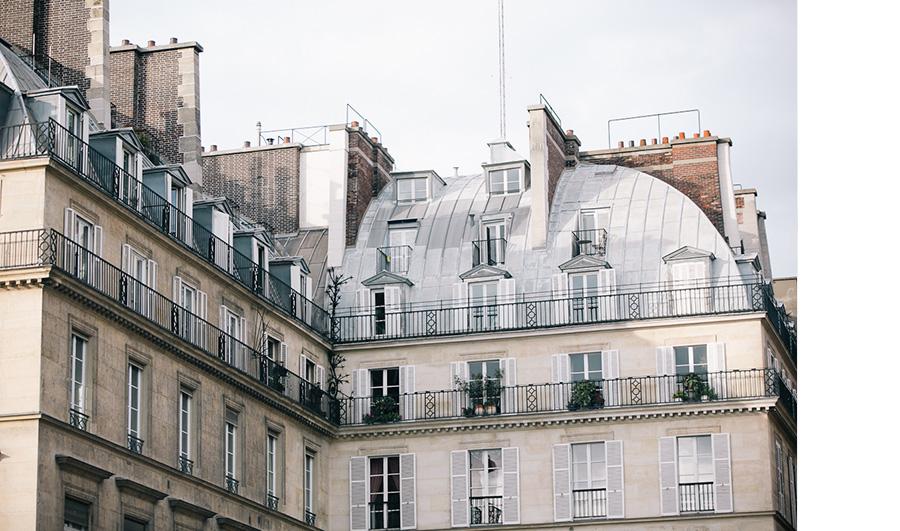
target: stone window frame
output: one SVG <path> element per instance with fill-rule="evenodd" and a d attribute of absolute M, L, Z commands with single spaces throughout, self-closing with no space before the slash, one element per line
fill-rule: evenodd
<path fill-rule="evenodd" d="M 84 410 L 90 419 L 96 417 L 97 404 L 94 398 L 95 384 L 97 377 L 99 350 L 98 345 L 100 338 L 99 329 L 75 316 L 70 314 L 68 321 L 65 350 L 66 354 L 66 406 L 65 419 L 67 423 L 71 407 L 72 371 L 72 335 L 78 335 L 85 339 L 87 343 L 85 364 L 87 365 L 85 372 L 85 380 L 84 385 L 85 389 Z M 91 431 L 92 424 L 88 420 L 87 431 Z"/>
<path fill-rule="evenodd" d="M 178 463 L 180 456 L 180 435 L 181 393 L 184 389 L 189 392 L 192 398 L 191 404 L 192 406 L 190 422 L 191 423 L 190 440 L 192 467 L 192 476 L 199 476 L 202 464 L 202 451 L 201 440 L 202 426 L 201 422 L 202 416 L 201 385 L 199 381 L 179 371 L 176 377 L 177 400 L 175 407 L 175 425 L 178 432 L 178 441 L 175 447 L 175 468 L 179 468 Z"/>
<path fill-rule="evenodd" d="M 152 386 L 153 382 L 151 364 L 152 358 L 130 345 L 126 345 L 125 352 L 125 392 L 123 406 L 125 410 L 124 436 L 126 447 L 128 439 L 128 417 L 130 413 L 128 409 L 130 391 L 128 382 L 129 382 L 130 365 L 137 365 L 142 369 L 141 378 L 140 415 L 140 425 L 139 436 L 143 441 L 143 452 L 145 456 L 148 448 L 151 444 L 152 430 L 150 410 L 152 406 Z"/>
<path fill-rule="evenodd" d="M 275 495 L 279 500 L 279 506 L 283 507 L 286 489 L 286 484 L 285 480 L 286 472 L 286 431 L 284 425 L 266 416 L 265 423 L 265 437 L 263 447 L 264 451 L 263 468 L 265 474 L 264 476 L 263 487 L 264 499 L 268 494 L 268 436 L 273 433 L 276 437 L 275 488 Z"/>

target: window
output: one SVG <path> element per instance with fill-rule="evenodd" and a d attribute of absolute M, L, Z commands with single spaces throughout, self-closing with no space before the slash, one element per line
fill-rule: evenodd
<path fill-rule="evenodd" d="M 284 354 L 284 343 L 278 339 L 267 335 L 266 344 L 265 359 L 259 359 L 259 376 L 262 383 L 280 392 L 284 390 L 284 375 L 286 371 L 283 370 Z"/>
<path fill-rule="evenodd" d="M 81 137 L 81 115 L 70 107 L 66 107 L 65 120 L 65 126 L 68 132 L 65 136 L 66 139 L 64 148 L 65 152 L 63 158 L 66 163 L 73 167 L 80 169 L 81 165 L 80 146 L 79 138 Z"/>
<path fill-rule="evenodd" d="M 239 482 L 237 476 L 238 476 L 237 461 L 238 443 L 237 439 L 238 435 L 238 413 L 227 407 L 225 417 L 224 451 L 225 471 L 225 486 L 230 492 L 237 493 Z"/>
<path fill-rule="evenodd" d="M 516 193 L 521 190 L 521 175 L 520 168 L 516 168 L 502 169 L 489 171 L 489 191 L 490 195 Z"/>
<path fill-rule="evenodd" d="M 90 505 L 66 496 L 64 503 L 64 531 L 88 531 L 90 528 Z"/>
<path fill-rule="evenodd" d="M 714 510 L 713 481 L 714 481 L 712 447 L 712 438 L 708 435 L 703 436 L 677 437 L 677 446 L 680 512 L 701 512 Z"/>
<path fill-rule="evenodd" d="M 372 401 L 373 403 L 381 397 L 389 397 L 393 400 L 395 410 L 399 415 L 400 379 L 399 368 L 376 369 L 369 369 Z"/>
<path fill-rule="evenodd" d="M 307 450 L 304 461 L 304 508 L 307 515 L 307 523 L 309 523 L 309 515 L 314 513 L 314 471 L 315 457 L 313 453 Z"/>
<path fill-rule="evenodd" d="M 143 440 L 141 439 L 142 429 L 141 423 L 142 407 L 142 384 L 143 368 L 135 363 L 129 363 L 128 370 L 127 436 L 128 448 L 137 453 L 142 453 Z"/>
<path fill-rule="evenodd" d="M 599 281 L 597 273 L 592 272 L 588 273 L 574 273 L 569 275 L 570 290 L 572 318 L 574 322 L 585 322 L 597 320 L 598 316 L 598 303 Z"/>
<path fill-rule="evenodd" d="M 477 251 L 479 255 L 475 265 L 483 264 L 490 265 L 500 265 L 505 263 L 507 225 L 505 221 L 492 221 L 483 223 L 482 228 L 482 240 L 477 247 Z"/>
<path fill-rule="evenodd" d="M 776 475 L 775 479 L 776 483 L 776 493 L 778 505 L 778 511 L 782 513 L 783 515 L 786 514 L 786 501 L 784 483 L 785 483 L 784 464 L 784 454 L 780 440 L 776 439 L 775 442 L 775 455 Z"/>
<path fill-rule="evenodd" d="M 498 284 L 495 280 L 488 282 L 475 282 L 469 284 L 470 328 L 477 330 L 491 330 L 496 328 L 498 324 L 498 309 L 497 304 Z"/>
<path fill-rule="evenodd" d="M 182 336 L 190 340 L 194 339 L 195 322 L 195 317 L 198 313 L 197 296 L 198 292 L 196 288 L 188 284 L 182 280 L 180 284 L 181 288 L 180 299 L 181 303 L 180 305 L 183 309 L 181 322 L 180 323 Z"/>
<path fill-rule="evenodd" d="M 316 381 L 316 364 L 310 359 L 306 358 L 304 370 L 304 379 L 308 382 L 318 384 L 322 383 Z"/>
<path fill-rule="evenodd" d="M 134 176 L 135 174 L 134 168 L 133 166 L 134 156 L 131 152 L 127 150 L 123 150 L 123 168 L 129 175 Z"/>
<path fill-rule="evenodd" d="M 241 347 L 240 342 L 243 337 L 242 320 L 238 315 L 225 308 L 223 309 L 224 319 L 224 325 L 225 331 L 228 336 L 225 347 L 225 360 L 229 365 L 236 366 L 240 366 L 238 363 L 238 358 L 241 351 Z"/>
<path fill-rule="evenodd" d="M 602 517 L 607 515 L 607 468 L 605 443 L 595 443 L 575 444 L 571 445 L 572 455 L 572 494 L 574 518 L 585 518 Z"/>
<path fill-rule="evenodd" d="M 602 382 L 603 377 L 602 364 L 602 352 L 594 352 L 592 353 L 586 353 L 570 354 L 570 366 L 571 376 L 570 381 L 575 382 L 584 380 L 588 380 L 598 382 Z"/>
<path fill-rule="evenodd" d="M 179 211 L 183 210 L 183 195 L 184 197 L 183 189 L 172 184 L 169 193 L 169 201 L 171 205 L 170 214 L 170 232 L 173 234 L 179 234 Z"/>
<path fill-rule="evenodd" d="M 609 209 L 589 209 L 580 211 L 578 218 L 578 229 L 576 233 L 576 244 L 575 255 L 605 255 L 606 233 L 606 228 L 608 224 L 609 214 Z"/>
<path fill-rule="evenodd" d="M 391 228 L 388 232 L 388 249 L 382 249 L 382 260 L 381 269 L 400 274 L 406 274 L 409 269 L 409 261 L 410 257 L 417 233 L 417 228 Z"/>
<path fill-rule="evenodd" d="M 501 449 L 489 449 L 487 450 L 473 450 L 469 452 L 470 467 L 469 471 L 470 489 L 470 521 L 472 525 L 491 524 L 502 524 L 503 499 L 502 482 L 503 477 Z"/>
<path fill-rule="evenodd" d="M 74 216 L 73 232 L 72 236 L 75 242 L 79 247 L 75 249 L 75 271 L 78 277 L 82 279 L 87 279 L 91 270 L 90 266 L 92 261 L 90 253 L 95 250 L 94 241 L 95 228 L 93 223 L 76 213 Z"/>
<path fill-rule="evenodd" d="M 192 435 L 193 405 L 193 394 L 191 390 L 182 387 L 179 396 L 179 469 L 183 472 L 189 474 L 193 474 L 193 456 L 192 447 L 193 439 Z"/>
<path fill-rule="evenodd" d="M 691 373 L 700 375 L 706 382 L 708 369 L 707 345 L 701 344 L 702 345 L 680 346 L 674 347 L 675 363 L 676 374 L 678 377 L 679 384 L 683 379 L 683 377 Z"/>
<path fill-rule="evenodd" d="M 369 491 L 370 495 L 369 499 L 370 529 L 400 529 L 400 471 L 399 456 L 389 456 L 387 457 L 371 457 L 369 463 Z"/>
<path fill-rule="evenodd" d="M 70 401 L 70 409 L 74 416 L 70 416 L 70 419 L 74 425 L 77 420 L 87 419 L 86 410 L 86 388 L 85 384 L 87 351 L 87 339 L 81 335 L 73 333 L 71 337 L 71 378 Z"/>
<path fill-rule="evenodd" d="M 267 504 L 270 509 L 277 510 L 278 500 L 278 475 L 277 470 L 279 461 L 278 458 L 278 434 L 270 430 L 267 434 L 266 449 L 266 476 Z"/>
<path fill-rule="evenodd" d="M 146 522 L 137 519 L 129 516 L 124 516 L 124 522 L 123 531 L 146 531 L 148 528 Z"/>
<path fill-rule="evenodd" d="M 493 360 L 467 362 L 467 366 L 469 377 L 468 384 L 468 396 L 470 407 L 474 408 L 477 416 L 479 409 L 484 408 L 482 414 L 495 414 L 500 412 L 501 400 L 502 374 L 500 366 L 500 360 Z"/>
<path fill-rule="evenodd" d="M 375 335 L 382 335 L 386 333 L 386 324 L 387 326 L 386 318 L 385 295 L 384 290 L 373 290 L 372 295 L 374 303 L 374 315 Z"/>
<path fill-rule="evenodd" d="M 428 200 L 428 183 L 427 178 L 416 178 L 412 179 L 397 179 L 397 199 L 398 203 L 406 203 L 424 201 Z"/>
<path fill-rule="evenodd" d="M 155 280 L 151 281 L 151 261 L 146 256 L 130 246 L 123 246 L 123 269 L 134 278 L 134 282 L 131 282 L 127 293 L 129 306 L 136 311 L 146 316 L 149 315 L 150 300 L 147 287 L 154 288 L 153 284 Z"/>

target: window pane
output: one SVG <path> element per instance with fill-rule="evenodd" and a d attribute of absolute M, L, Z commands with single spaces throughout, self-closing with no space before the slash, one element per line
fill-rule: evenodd
<path fill-rule="evenodd" d="M 707 353 L 705 345 L 698 345 L 693 347 L 694 360 L 694 364 L 707 364 Z"/>
<path fill-rule="evenodd" d="M 495 170 L 490 172 L 489 173 L 490 190 L 489 193 L 494 194 L 502 194 L 504 191 L 503 172 Z"/>
<path fill-rule="evenodd" d="M 474 451 L 470 453 L 470 470 L 479 470 L 483 468 L 483 451 Z"/>
<path fill-rule="evenodd" d="M 588 370 L 592 372 L 599 371 L 602 369 L 602 357 L 601 353 L 592 353 L 588 355 Z"/>
<path fill-rule="evenodd" d="M 520 183 L 519 168 L 514 168 L 512 169 L 506 170 L 507 176 L 507 191 L 511 193 L 519 192 L 520 188 Z"/>
<path fill-rule="evenodd" d="M 676 365 L 688 365 L 689 361 L 688 347 L 674 347 L 675 355 L 675 361 Z"/>
<path fill-rule="evenodd" d="M 578 379 L 582 379 L 585 371 L 584 364 L 584 356 L 581 354 L 574 354 L 570 356 L 571 370 L 574 380 L 576 375 Z"/>

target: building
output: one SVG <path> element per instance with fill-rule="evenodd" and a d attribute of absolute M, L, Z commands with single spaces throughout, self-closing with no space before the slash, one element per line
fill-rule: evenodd
<path fill-rule="evenodd" d="M 796 525 L 796 328 L 772 289 L 764 227 L 753 194 L 734 190 L 728 156 L 732 141 L 706 134 L 607 150 L 587 150 L 546 103 L 529 107 L 529 150 L 521 154 L 503 140 L 489 142 L 490 158 L 479 174 L 444 177 L 431 170 L 395 172 L 388 150 L 360 122 L 327 126 L 323 142 L 281 141 L 188 157 L 188 152 L 159 149 L 137 122 L 118 122 L 129 102 L 151 101 L 149 83 L 171 88 L 171 79 L 124 82 L 136 92 L 122 99 L 121 77 L 109 76 L 110 126 L 103 103 L 94 105 L 94 81 L 57 80 L 26 45 L 20 22 L 57 9 L 72 9 L 71 47 L 92 47 L 92 28 L 108 26 L 108 3 L 97 0 L 90 11 L 101 23 L 81 23 L 83 2 L 19 2 L 0 26 L 0 304 L 0 529 L 136 530 L 439 529 L 481 527 L 511 529 L 794 529 Z M 181 53 L 179 65 L 196 64 L 197 43 L 160 50 L 107 47 L 90 64 L 137 64 Z M 157 97 L 155 114 L 179 116 L 179 102 Z M 329 183 L 329 195 L 318 195 L 310 180 Z M 186 126 L 177 135 L 200 135 Z"/>

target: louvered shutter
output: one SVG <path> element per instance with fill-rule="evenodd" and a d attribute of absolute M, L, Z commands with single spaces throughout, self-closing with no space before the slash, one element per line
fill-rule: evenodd
<path fill-rule="evenodd" d="M 515 279 L 511 278 L 499 279 L 498 286 L 498 321 L 500 329 L 511 329 L 517 327 L 517 305 L 515 304 L 516 296 Z"/>
<path fill-rule="evenodd" d="M 775 480 L 778 511 L 784 515 L 786 512 L 786 508 L 784 482 L 783 452 L 781 442 L 776 437 L 775 442 L 775 463 L 776 471 Z"/>
<path fill-rule="evenodd" d="M 624 395 L 627 390 L 622 383 L 617 379 L 620 377 L 619 364 L 619 350 L 609 350 L 601 352 L 602 360 L 602 371 L 604 382 L 604 391 L 605 405 L 610 406 L 616 406 L 621 405 Z"/>
<path fill-rule="evenodd" d="M 562 410 L 566 408 L 571 394 L 571 391 L 569 383 L 571 378 L 570 367 L 570 360 L 568 354 L 557 354 L 552 357 L 551 364 L 551 379 L 555 385 L 554 386 L 553 399 L 555 402 L 552 409 L 557 410 Z"/>
<path fill-rule="evenodd" d="M 208 298 L 206 293 L 202 291 L 198 291 L 198 310 L 197 314 L 199 318 L 193 328 L 195 336 L 194 340 L 196 344 L 205 349 L 206 347 L 207 327 L 206 323 Z"/>
<path fill-rule="evenodd" d="M 125 302 L 130 308 L 135 309 L 142 308 L 139 305 L 142 295 L 139 291 L 140 289 L 136 281 L 128 279 L 126 283 L 127 296 Z M 127 244 L 122 244 L 121 251 L 121 269 L 126 275 L 133 276 L 132 257 L 132 247 Z"/>
<path fill-rule="evenodd" d="M 415 366 L 410 365 L 408 366 L 401 366 L 399 369 L 401 402 L 400 407 L 403 420 L 411 420 L 416 418 L 415 403 Z"/>
<path fill-rule="evenodd" d="M 121 257 L 121 269 L 127 274 L 132 275 L 132 247 L 128 244 L 122 244 Z"/>
<path fill-rule="evenodd" d="M 620 309 L 619 298 L 616 294 L 616 278 L 615 269 L 600 269 L 598 272 L 598 303 L 599 319 L 602 321 L 613 321 L 621 319 L 624 317 Z"/>
<path fill-rule="evenodd" d="M 451 501 L 451 527 L 467 527 L 469 524 L 469 503 L 468 499 L 469 487 L 469 455 L 468 451 L 462 450 L 450 452 L 450 473 L 451 487 L 450 491 Z"/>
<path fill-rule="evenodd" d="M 624 481 L 623 442 L 618 440 L 610 440 L 605 442 L 607 481 L 607 518 L 625 518 L 624 503 Z"/>
<path fill-rule="evenodd" d="M 305 278 L 305 296 L 307 300 L 304 302 L 305 306 L 305 310 L 304 317 L 308 322 L 312 322 L 313 317 L 312 314 L 312 302 L 314 299 L 314 294 L 312 281 L 311 276 L 307 275 Z"/>
<path fill-rule="evenodd" d="M 453 284 L 453 300 L 451 301 L 452 307 L 449 325 L 449 331 L 456 332 L 463 332 L 467 330 L 468 314 L 468 292 L 467 285 L 462 282 L 457 282 Z"/>
<path fill-rule="evenodd" d="M 501 449 L 501 455 L 503 475 L 503 501 L 502 524 L 517 524 L 520 522 L 519 489 L 519 450 L 515 447 L 510 447 Z"/>
<path fill-rule="evenodd" d="M 400 462 L 400 527 L 402 530 L 415 529 L 417 520 L 416 497 L 416 463 L 415 454 L 407 453 L 409 454 L 400 454 L 399 458 Z"/>
<path fill-rule="evenodd" d="M 283 364 L 287 365 L 287 354 L 288 350 L 287 343 L 285 342 L 281 342 L 280 346 L 280 350 L 279 354 L 280 358 L 278 361 Z"/>
<path fill-rule="evenodd" d="M 712 445 L 714 476 L 714 504 L 716 513 L 728 513 L 733 512 L 732 483 L 731 474 L 730 435 L 727 433 L 720 433 L 716 434 L 712 434 Z"/>
<path fill-rule="evenodd" d="M 791 513 L 792 517 L 791 520 L 795 528 L 797 528 L 797 506 L 796 475 L 795 465 L 793 456 L 789 454 L 788 459 L 789 489 L 791 500 Z"/>
<path fill-rule="evenodd" d="M 403 332 L 402 320 L 404 316 L 401 310 L 402 307 L 401 302 L 402 293 L 400 286 L 384 286 L 385 305 L 386 335 L 390 337 L 401 337 Z"/>
<path fill-rule="evenodd" d="M 328 387 L 326 380 L 326 375 L 325 368 L 320 365 L 315 365 L 315 377 L 316 381 L 314 382 L 319 388 L 323 389 L 327 389 Z"/>
<path fill-rule="evenodd" d="M 370 381 L 368 369 L 357 369 L 352 372 L 352 386 L 354 399 L 353 402 L 353 414 L 354 422 L 358 424 L 363 422 L 364 416 L 369 413 L 371 400 L 370 395 Z"/>
<path fill-rule="evenodd" d="M 674 351 L 674 347 L 668 347 L 664 346 L 656 348 L 657 383 L 658 401 L 662 403 L 674 401 L 673 396 L 675 389 L 675 383 L 676 379 L 675 375 Z"/>
<path fill-rule="evenodd" d="M 717 343 L 711 343 L 707 345 L 708 360 L 709 381 L 710 387 L 715 391 L 719 399 L 723 399 L 728 398 L 728 386 L 726 370 L 725 343 L 719 342 Z"/>
<path fill-rule="evenodd" d="M 551 319 L 550 317 L 550 322 L 544 324 L 553 325 L 569 324 L 570 319 L 569 313 L 570 305 L 568 287 L 568 276 L 564 273 L 558 273 L 551 276 L 552 296 L 554 300 Z"/>
<path fill-rule="evenodd" d="M 368 484 L 368 458 L 357 456 L 350 458 L 349 470 L 350 482 L 350 527 L 351 531 L 364 531 L 368 529 L 368 494 L 367 490 Z"/>
<path fill-rule="evenodd" d="M 144 295 L 146 312 L 145 315 L 151 319 L 156 321 L 156 315 L 157 297 L 156 295 L 157 285 L 158 263 L 153 260 L 148 260 L 148 285 L 151 290 L 146 290 Z"/>
<path fill-rule="evenodd" d="M 517 379 L 517 364 L 515 358 L 505 358 L 500 360 L 500 364 L 502 372 L 502 382 L 503 389 L 501 407 L 501 412 L 508 413 L 518 412 Z"/>
<path fill-rule="evenodd" d="M 102 227 L 98 225 L 94 225 L 93 229 L 94 231 L 93 251 L 94 255 L 92 261 L 92 266 L 89 270 L 89 274 L 92 275 L 91 279 L 95 281 L 100 281 L 101 275 L 101 262 L 103 246 L 103 231 Z"/>
<path fill-rule="evenodd" d="M 184 199 L 183 210 L 185 217 L 184 223 L 185 223 L 184 240 L 190 247 L 195 248 L 193 237 L 193 189 L 186 187 L 184 189 Z"/>
<path fill-rule="evenodd" d="M 468 382 L 468 366 L 466 362 L 451 362 L 450 367 L 450 389 L 453 389 L 451 404 L 451 411 L 455 414 L 463 414 L 461 409 L 468 406 L 468 398 L 465 392 L 459 388 L 458 381 Z"/>
<path fill-rule="evenodd" d="M 374 316 L 372 314 L 371 291 L 367 288 L 359 288 L 356 293 L 355 309 L 356 315 L 354 319 L 355 325 L 355 335 L 356 339 L 368 339 L 372 337 Z"/>
<path fill-rule="evenodd" d="M 153 260 L 148 260 L 148 285 L 151 289 L 156 290 L 157 288 L 157 283 L 158 263 Z"/>
<path fill-rule="evenodd" d="M 570 465 L 570 444 L 557 444 L 553 446 L 552 455 L 554 506 L 554 521 L 558 522 L 563 521 L 569 521 L 573 519 L 572 510 L 571 476 Z"/>
<path fill-rule="evenodd" d="M 75 241 L 77 240 L 74 233 L 75 227 L 75 211 L 71 208 L 66 208 L 64 214 L 64 233 L 65 237 Z"/>
<path fill-rule="evenodd" d="M 659 440 L 659 463 L 660 485 L 660 499 L 661 515 L 666 516 L 679 514 L 678 493 L 677 450 L 677 442 L 676 437 L 661 437 Z"/>
<path fill-rule="evenodd" d="M 237 346 L 235 356 L 235 363 L 238 368 L 242 369 L 247 365 L 245 364 L 246 358 L 249 354 L 245 346 L 247 341 L 247 323 L 246 318 L 240 316 L 239 323 L 238 338 L 244 345 Z"/>

